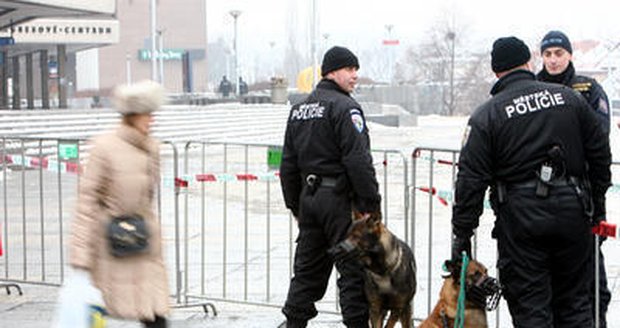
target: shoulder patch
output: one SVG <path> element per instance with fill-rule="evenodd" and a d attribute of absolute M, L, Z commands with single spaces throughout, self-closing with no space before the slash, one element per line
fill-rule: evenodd
<path fill-rule="evenodd" d="M 609 110 L 607 102 L 603 98 L 599 98 L 599 103 L 598 110 L 603 113 L 607 115 L 608 113 L 609 115 Z"/>
<path fill-rule="evenodd" d="M 463 133 L 462 141 L 461 143 L 461 147 L 463 147 L 466 145 L 469 138 L 470 133 L 471 129 L 471 126 L 469 125 L 467 125 Z"/>
<path fill-rule="evenodd" d="M 353 108 L 355 109 L 350 109 L 350 113 L 352 122 L 354 126 L 359 133 L 360 133 L 364 132 L 365 122 L 360 110 Z"/>

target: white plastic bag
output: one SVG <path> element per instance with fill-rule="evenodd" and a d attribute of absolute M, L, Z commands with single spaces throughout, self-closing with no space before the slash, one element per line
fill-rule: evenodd
<path fill-rule="evenodd" d="M 93 313 L 92 306 L 103 308 L 103 301 L 101 293 L 92 283 L 89 272 L 81 270 L 74 270 L 61 288 L 52 328 L 90 328 L 94 326 L 103 327 L 101 320 L 96 320 L 97 322 L 92 323 Z M 101 315 L 95 313 L 96 318 L 100 319 Z"/>

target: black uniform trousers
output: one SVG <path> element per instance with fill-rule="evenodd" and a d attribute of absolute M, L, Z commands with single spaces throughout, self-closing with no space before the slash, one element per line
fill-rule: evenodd
<path fill-rule="evenodd" d="M 283 311 L 287 318 L 287 327 L 292 328 L 306 327 L 306 322 L 317 315 L 314 303 L 322 298 L 325 294 L 334 263 L 326 251 L 345 238 L 352 221 L 351 212 L 351 200 L 346 192 L 337 194 L 333 187 L 319 187 L 313 194 L 306 186 L 302 192 L 300 203 L 300 215 L 298 219 L 299 232 L 295 254 L 294 267 L 294 276 L 291 280 L 287 298 Z M 364 291 L 363 268 L 358 261 L 347 261 L 343 263 L 336 263 L 336 267 L 340 274 L 337 284 L 339 288 L 341 310 L 343 317 L 343 321 L 347 327 L 362 328 L 368 328 L 368 306 Z"/>
<path fill-rule="evenodd" d="M 592 327 L 593 321 L 590 297 L 592 273 L 591 264 L 593 252 L 591 228 L 573 186 L 559 186 L 550 188 L 547 198 L 536 197 L 534 187 L 508 189 L 505 203 L 501 204 L 496 227 L 499 254 L 498 267 L 504 295 L 508 303 L 514 326 L 518 328 L 549 328 Z"/>

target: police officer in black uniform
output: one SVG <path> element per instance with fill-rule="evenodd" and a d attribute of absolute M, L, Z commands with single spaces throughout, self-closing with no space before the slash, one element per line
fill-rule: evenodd
<path fill-rule="evenodd" d="M 595 79 L 576 74 L 572 61 L 572 46 L 567 36 L 563 33 L 559 31 L 550 31 L 542 38 L 540 51 L 543 61 L 543 69 L 537 74 L 537 78 L 542 81 L 548 82 L 559 83 L 570 87 L 579 92 L 586 100 L 597 115 L 606 133 L 606 138 L 608 138 L 610 126 L 610 115 L 608 98 L 605 92 L 599 83 Z M 599 251 L 599 294 L 600 296 L 599 311 L 600 328 L 606 328 L 606 314 L 611 298 L 611 293 L 608 286 L 603 253 Z M 592 291 L 590 292 L 594 313 L 594 292 L 595 284 L 592 280 Z M 605 239 L 600 238 L 600 244 Z"/>
<path fill-rule="evenodd" d="M 592 256 L 591 224 L 605 215 L 605 193 L 610 184 L 610 167 L 611 157 L 608 140 L 595 114 L 584 99 L 575 91 L 565 86 L 536 81 L 529 65 L 530 51 L 522 41 L 513 36 L 494 41 L 492 53 L 492 68 L 499 79 L 491 90 L 492 98 L 477 109 L 469 119 L 468 131 L 460 157 L 452 221 L 453 232 L 452 255 L 456 259 L 463 251 L 471 253 L 470 237 L 478 225 L 486 189 L 491 186 L 491 202 L 497 217 L 493 234 L 498 242 L 498 267 L 503 289 L 515 327 L 591 327 L 593 323 L 588 293 L 592 272 L 587 266 Z"/>
<path fill-rule="evenodd" d="M 536 75 L 540 81 L 558 83 L 568 86 L 579 92 L 584 97 L 591 107 L 597 114 L 606 133 L 609 134 L 610 121 L 609 100 L 602 86 L 595 79 L 581 75 L 576 74 L 572 61 L 572 46 L 569 39 L 563 32 L 557 31 L 550 31 L 544 37 L 541 42 L 541 46 L 540 50 L 543 61 L 543 69 Z"/>
<path fill-rule="evenodd" d="M 285 135 L 280 176 L 285 203 L 297 220 L 299 229 L 294 266 L 294 276 L 291 280 L 287 299 L 283 311 L 287 319 L 285 327 L 306 327 L 307 321 L 317 315 L 314 303 L 324 296 L 334 262 L 326 251 L 344 239 L 352 221 L 352 207 L 363 214 L 379 210 L 380 198 L 371 155 L 368 131 L 361 106 L 350 96 L 357 82 L 358 59 L 351 51 L 342 47 L 333 47 L 325 53 L 321 68 L 323 77 L 314 90 L 302 103 L 294 105 L 290 112 Z M 336 262 L 336 267 L 341 276 L 338 280 L 343 321 L 347 327 L 368 327 L 368 306 L 363 287 L 363 270 L 357 261 Z"/>

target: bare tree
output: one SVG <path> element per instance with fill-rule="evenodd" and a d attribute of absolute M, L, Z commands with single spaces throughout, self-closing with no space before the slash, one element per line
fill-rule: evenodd
<path fill-rule="evenodd" d="M 471 104 L 488 94 L 489 81 L 488 54 L 477 54 L 467 50 L 467 26 L 463 25 L 458 26 L 444 19 L 438 21 L 437 25 L 432 27 L 427 33 L 427 38 L 422 43 L 407 50 L 402 61 L 398 63 L 397 79 L 403 82 L 413 83 L 422 87 L 430 97 L 423 106 L 434 106 L 441 105 L 434 112 L 447 115 L 453 115 L 457 113 L 468 113 L 474 108 Z M 483 96 L 478 96 L 480 92 Z M 482 89 L 486 90 L 481 93 Z"/>

